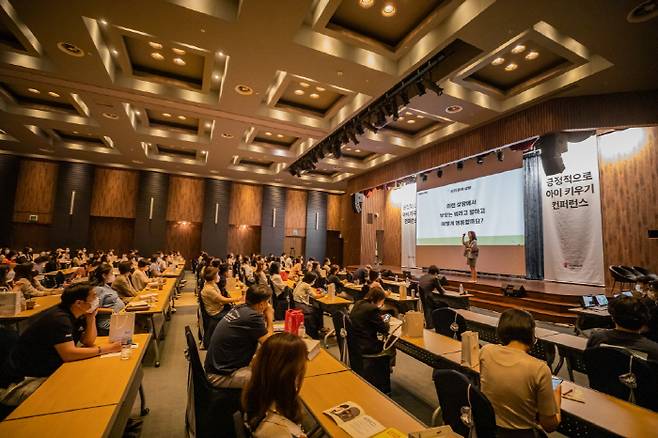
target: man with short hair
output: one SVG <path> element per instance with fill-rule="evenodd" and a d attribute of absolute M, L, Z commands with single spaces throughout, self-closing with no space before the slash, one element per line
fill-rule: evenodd
<path fill-rule="evenodd" d="M 250 364 L 259 344 L 263 343 L 273 332 L 273 320 L 274 312 L 272 307 L 269 303 L 272 293 L 270 288 L 265 285 L 257 284 L 249 287 L 246 293 L 246 304 L 235 308 L 228 312 L 215 328 L 210 341 L 205 361 L 205 369 L 208 379 L 212 385 L 221 388 L 242 388 L 251 377 Z"/>
<path fill-rule="evenodd" d="M 369 277 L 369 274 L 373 267 L 369 264 L 364 267 L 360 267 L 353 273 L 352 277 L 355 282 L 358 281 L 362 284 L 365 284 Z"/>
<path fill-rule="evenodd" d="M 419 291 L 423 306 L 426 325 L 427 328 L 433 328 L 433 326 L 431 314 L 436 308 L 447 307 L 449 306 L 433 293 L 434 289 L 441 295 L 445 295 L 445 291 L 442 287 L 439 280 L 439 268 L 435 265 L 431 265 L 428 270 L 427 274 L 423 275 L 419 280 Z"/>
<path fill-rule="evenodd" d="M 120 351 L 122 345 L 118 342 L 102 345 L 94 345 L 96 338 L 96 316 L 99 302 L 92 285 L 87 282 L 81 282 L 68 287 L 62 292 L 60 304 L 40 313 L 20 336 L 17 343 L 0 367 L 0 388 L 0 402 L 9 406 L 16 406 L 36 390 L 41 383 L 64 363 L 98 356 L 105 353 Z M 83 346 L 77 347 L 79 341 Z"/>
<path fill-rule="evenodd" d="M 658 344 L 642 335 L 641 332 L 648 322 L 650 317 L 648 306 L 639 299 L 635 297 L 621 296 L 610 301 L 608 306 L 608 310 L 615 324 L 615 329 L 602 329 L 594 330 L 590 336 L 587 343 L 587 348 L 596 347 L 605 344 L 624 347 L 647 354 L 649 360 L 658 361 Z"/>
<path fill-rule="evenodd" d="M 138 294 L 132 283 L 130 278 L 132 267 L 131 261 L 126 260 L 119 263 L 118 267 L 119 271 L 119 275 L 115 277 L 115 279 L 111 287 L 116 291 L 125 304 Z"/>

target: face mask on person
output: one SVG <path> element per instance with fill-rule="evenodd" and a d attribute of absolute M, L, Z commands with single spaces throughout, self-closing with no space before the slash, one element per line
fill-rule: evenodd
<path fill-rule="evenodd" d="M 90 303 L 88 303 L 90 306 L 89 310 L 86 312 L 90 314 L 93 313 L 98 309 L 100 302 L 100 301 L 98 297 L 95 297 L 93 301 Z"/>

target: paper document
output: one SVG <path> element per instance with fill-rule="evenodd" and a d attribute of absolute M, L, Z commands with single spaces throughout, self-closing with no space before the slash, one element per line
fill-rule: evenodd
<path fill-rule="evenodd" d="M 348 401 L 324 411 L 324 413 L 333 419 L 337 424 L 341 428 L 353 438 L 369 438 L 385 430 L 385 427 L 373 418 L 365 414 L 362 408 L 354 402 Z"/>

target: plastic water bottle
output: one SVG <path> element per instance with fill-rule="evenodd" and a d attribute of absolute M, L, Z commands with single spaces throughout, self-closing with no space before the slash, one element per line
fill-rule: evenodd
<path fill-rule="evenodd" d="M 465 293 L 464 290 L 463 284 L 461 282 L 459 285 L 459 294 L 462 295 Z"/>
<path fill-rule="evenodd" d="M 397 284 L 398 280 L 398 275 L 395 275 L 395 281 Z"/>
<path fill-rule="evenodd" d="M 301 323 L 298 328 L 298 336 L 301 338 L 306 338 L 306 332 L 304 323 Z"/>

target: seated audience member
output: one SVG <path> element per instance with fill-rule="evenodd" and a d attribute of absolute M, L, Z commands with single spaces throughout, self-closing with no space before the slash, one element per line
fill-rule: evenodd
<path fill-rule="evenodd" d="M 258 261 L 256 265 L 256 270 L 254 274 L 254 277 L 257 284 L 263 285 L 267 286 L 268 284 L 267 276 L 265 272 L 265 263 L 262 261 Z"/>
<path fill-rule="evenodd" d="M 247 256 L 241 266 L 241 270 L 243 274 L 244 280 L 243 280 L 245 284 L 250 285 L 255 284 L 256 280 L 254 276 L 254 270 L 251 264 L 251 260 Z"/>
<path fill-rule="evenodd" d="M 381 282 L 380 272 L 371 269 L 368 274 L 368 278 L 362 287 L 361 293 L 356 296 L 357 301 L 363 299 L 367 294 L 370 288 L 379 286 L 383 289 Z M 391 293 L 387 291 L 384 291 L 387 297 Z"/>
<path fill-rule="evenodd" d="M 33 269 L 37 274 L 41 274 L 45 272 L 51 272 L 57 270 L 57 266 L 48 266 L 50 258 L 47 256 L 39 256 L 34 260 Z M 49 269 L 50 268 L 54 268 L 51 270 L 47 270 L 47 265 Z"/>
<path fill-rule="evenodd" d="M 283 280 L 280 274 L 280 266 L 278 262 L 273 262 L 270 266 L 269 270 L 271 283 L 272 283 L 273 292 L 274 296 L 278 298 L 282 293 L 287 285 Z"/>
<path fill-rule="evenodd" d="M 149 265 L 148 261 L 144 259 L 140 259 L 138 262 L 137 269 L 131 274 L 131 278 L 132 284 L 136 291 L 140 292 L 144 290 L 147 286 L 151 284 L 155 284 L 156 283 L 149 278 L 146 273 L 149 269 Z"/>
<path fill-rule="evenodd" d="M 440 297 L 436 296 L 433 291 L 436 290 L 440 295 L 444 295 L 445 291 L 441 285 L 439 279 L 439 268 L 435 265 L 431 265 L 428 270 L 427 274 L 424 274 L 419 280 L 418 287 L 424 310 L 424 316 L 429 328 L 433 328 L 431 314 L 436 308 L 447 307 L 446 303 L 440 300 Z"/>
<path fill-rule="evenodd" d="M 290 277 L 294 279 L 295 280 L 301 275 L 302 269 L 302 264 L 300 259 L 299 258 L 295 258 L 292 266 L 290 272 Z"/>
<path fill-rule="evenodd" d="M 13 291 L 20 292 L 26 300 L 34 297 L 58 294 L 62 292 L 62 288 L 48 289 L 44 288 L 39 281 L 34 278 L 33 263 L 31 262 L 20 264 L 15 266 L 14 270 L 15 274 L 14 279 Z"/>
<path fill-rule="evenodd" d="M 251 369 L 249 365 L 258 346 L 273 334 L 273 308 L 268 304 L 272 294 L 270 288 L 262 285 L 253 285 L 246 291 L 246 301 L 245 305 L 238 306 L 229 311 L 217 325 L 213 333 L 209 344 L 204 366 L 210 383 L 216 387 L 223 388 L 243 388 L 251 376 Z"/>
<path fill-rule="evenodd" d="M 0 291 L 7 291 L 11 289 L 11 282 L 8 278 L 8 274 L 10 270 L 10 266 L 8 265 L 0 265 Z"/>
<path fill-rule="evenodd" d="M 241 297 L 231 298 L 225 287 L 221 288 L 219 284 L 221 280 L 218 269 L 214 267 L 207 267 L 204 272 L 205 283 L 201 292 L 201 296 L 207 314 L 218 321 L 226 315 L 232 309 L 232 304 L 241 301 Z"/>
<path fill-rule="evenodd" d="M 133 297 L 137 296 L 137 290 L 133 286 L 130 278 L 132 269 L 131 262 L 126 260 L 119 263 L 118 267 L 119 271 L 119 274 L 112 283 L 112 288 L 117 291 L 119 296 L 124 302 L 128 302 Z"/>
<path fill-rule="evenodd" d="M 629 349 L 645 353 L 647 354 L 649 360 L 658 361 L 658 344 L 642 335 L 641 331 L 649 321 L 650 316 L 648 307 L 638 298 L 634 297 L 619 296 L 621 297 L 611 300 L 608 306 L 608 310 L 615 324 L 615 329 L 598 329 L 593 331 L 590 336 L 587 343 L 587 348 L 596 347 L 602 344 L 606 344 L 625 347 Z"/>
<path fill-rule="evenodd" d="M 312 264 L 312 268 L 311 272 L 316 276 L 315 288 L 325 289 L 326 287 L 326 276 L 325 272 L 321 269 L 319 263 L 317 262 L 313 262 Z"/>
<path fill-rule="evenodd" d="M 316 292 L 313 286 L 317 277 L 311 272 L 306 272 L 302 280 L 296 286 L 293 292 L 293 299 L 295 303 L 295 308 L 302 310 L 304 314 L 304 322 L 306 333 L 314 339 L 318 339 L 320 330 L 323 328 L 323 315 L 321 309 L 312 306 L 311 297 L 316 298 L 321 298 L 324 294 Z"/>
<path fill-rule="evenodd" d="M 151 278 L 160 277 L 162 273 L 161 266 L 158 259 L 159 259 L 157 255 L 153 255 L 150 260 L 151 262 L 149 266 L 149 270 L 148 271 Z"/>
<path fill-rule="evenodd" d="M 362 284 L 366 283 L 367 279 L 368 279 L 369 273 L 372 269 L 372 266 L 369 264 L 364 267 L 360 267 L 353 273 L 352 277 L 354 282 L 357 282 Z"/>
<path fill-rule="evenodd" d="M 531 313 L 518 309 L 508 309 L 501 314 L 497 330 L 497 336 L 502 344 L 488 344 L 483 347 L 480 354 L 480 367 L 481 389 L 494 408 L 498 430 L 497 437 L 530 437 L 541 436 L 541 427 L 546 432 L 556 431 L 561 419 L 560 414 L 561 395 L 559 386 L 553 391 L 551 371 L 546 363 L 529 355 L 528 352 L 535 342 L 535 323 Z"/>
<path fill-rule="evenodd" d="M 110 314 L 119 312 L 124 309 L 125 305 L 115 290 L 111 286 L 115 279 L 112 266 L 105 262 L 96 268 L 92 281 L 92 285 L 95 286 L 96 295 L 99 300 L 99 309 L 110 309 L 105 312 L 101 311 L 96 319 L 98 335 L 105 336 L 109 335 L 110 321 Z"/>
<path fill-rule="evenodd" d="M 0 387 L 0 403 L 10 406 L 16 406 L 36 390 L 45 379 L 56 371 L 62 363 L 94 357 L 105 353 L 121 351 L 120 342 L 98 346 L 94 345 L 96 338 L 96 318 L 98 299 L 95 295 L 94 287 L 86 282 L 67 287 L 62 294 L 60 304 L 44 311 L 31 322 L 20 336 L 16 344 L 2 365 Z M 80 342 L 82 346 L 76 346 Z"/>
<path fill-rule="evenodd" d="M 338 272 L 340 271 L 340 267 L 334 263 L 329 269 L 327 279 L 327 285 L 331 284 L 335 284 L 336 293 L 337 295 L 341 293 L 342 289 L 342 282 L 338 276 Z"/>
<path fill-rule="evenodd" d="M 284 332 L 275 334 L 265 341 L 255 356 L 252 368 L 252 375 L 244 389 L 242 396 L 242 406 L 246 416 L 246 421 L 254 438 L 287 438 L 305 436 L 300 424 L 302 419 L 302 405 L 299 395 L 307 365 L 307 349 L 305 344 L 299 337 L 289 333 Z"/>
<path fill-rule="evenodd" d="M 355 341 L 361 354 L 373 354 L 381 352 L 383 348 L 383 342 L 378 338 L 378 334 L 384 335 L 388 335 L 389 329 L 388 323 L 384 322 L 381 310 L 384 304 L 386 295 L 381 286 L 375 286 L 370 288 L 363 300 L 360 300 L 355 303 L 350 313 L 350 318 Z"/>

